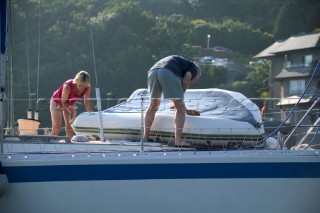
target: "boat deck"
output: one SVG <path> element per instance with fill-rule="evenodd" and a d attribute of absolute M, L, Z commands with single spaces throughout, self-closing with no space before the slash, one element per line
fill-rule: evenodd
<path fill-rule="evenodd" d="M 127 152 L 154 151 L 170 151 L 187 150 L 187 151 L 200 149 L 195 147 L 177 147 L 156 142 L 143 142 L 143 145 L 141 142 L 119 141 L 106 141 L 106 142 L 90 140 L 90 141 L 81 142 L 71 141 L 69 138 L 61 136 L 34 135 L 12 136 L 8 135 L 4 137 L 3 149 L 5 153 L 24 152 L 32 153 L 33 152 L 47 152 L 88 152 Z"/>
<path fill-rule="evenodd" d="M 235 144 L 235 146 L 222 147 L 214 146 L 201 146 L 194 144 L 190 147 L 177 147 L 170 143 L 165 144 L 157 142 L 140 142 L 108 140 L 106 142 L 91 140 L 82 142 L 72 141 L 67 137 L 60 136 L 38 135 L 23 135 L 15 136 L 5 135 L 4 138 L 3 149 L 4 153 L 13 153 L 17 152 L 22 153 L 46 153 L 69 152 L 139 152 L 143 151 L 152 152 L 159 152 L 182 151 L 210 151 L 233 150 L 240 150 L 244 148 Z M 249 149 L 262 149 L 265 147 L 255 147 L 253 148 L 246 148 Z"/>

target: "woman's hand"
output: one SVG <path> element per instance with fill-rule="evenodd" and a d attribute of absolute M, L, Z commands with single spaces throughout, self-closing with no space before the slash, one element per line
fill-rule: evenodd
<path fill-rule="evenodd" d="M 77 117 L 70 117 L 69 123 L 72 124 L 76 118 Z"/>

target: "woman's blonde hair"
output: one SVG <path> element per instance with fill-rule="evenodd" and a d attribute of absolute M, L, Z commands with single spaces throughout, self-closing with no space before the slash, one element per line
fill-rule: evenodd
<path fill-rule="evenodd" d="M 88 72 L 82 70 L 81 72 L 80 70 L 79 74 L 78 72 L 73 81 L 74 84 L 81 84 L 90 85 L 90 76 Z"/>

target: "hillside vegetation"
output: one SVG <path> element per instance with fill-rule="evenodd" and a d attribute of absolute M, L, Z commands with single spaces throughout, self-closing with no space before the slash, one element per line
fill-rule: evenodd
<path fill-rule="evenodd" d="M 99 86 L 101 90 L 101 96 L 105 99 L 108 93 L 112 93 L 112 97 L 128 97 L 136 88 L 146 88 L 147 71 L 159 58 L 173 54 L 178 54 L 197 60 L 201 57 L 208 55 L 228 58 L 239 64 L 239 72 L 244 69 L 253 56 L 271 44 L 278 39 L 286 38 L 293 34 L 308 33 L 319 31 L 319 18 L 320 5 L 317 0 L 241 0 L 125 0 L 52 0 L 48 1 L 30 0 L 22 1 L 11 1 L 9 16 L 9 56 L 12 66 L 8 66 L 8 89 L 15 99 L 26 99 L 34 92 L 39 97 L 49 100 L 54 90 L 58 88 L 62 82 L 73 77 L 80 70 L 86 70 L 90 73 L 92 78 L 91 83 L 93 87 Z M 241 89 L 241 87 L 234 88 L 228 81 L 230 74 L 226 69 L 209 66 L 203 66 L 204 73 L 202 79 L 193 87 L 200 88 L 217 87 L 231 89 Z M 216 53 L 207 49 L 208 41 L 207 34 L 210 34 L 210 47 L 221 46 L 232 50 L 233 54 Z M 28 107 L 27 100 L 25 103 L 16 105 L 15 111 L 15 117 L 23 117 Z M 48 112 L 43 117 L 44 125 L 49 122 L 48 101 L 43 101 L 39 110 Z M 263 90 L 255 94 L 248 83 L 243 91 L 248 96 L 260 95 Z M 235 79 L 244 82 L 251 78 L 240 73 Z M 92 96 L 96 97 L 93 90 Z M 106 107 L 105 101 L 102 107 Z M 257 87 L 256 83 L 253 88 Z"/>

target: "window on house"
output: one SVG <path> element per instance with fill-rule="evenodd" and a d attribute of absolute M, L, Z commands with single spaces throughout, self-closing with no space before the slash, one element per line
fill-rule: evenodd
<path fill-rule="evenodd" d="M 289 95 L 298 95 L 302 93 L 305 88 L 305 80 L 290 80 L 289 87 Z"/>
<path fill-rule="evenodd" d="M 291 67 L 291 61 L 286 61 L 285 68 L 290 69 Z"/>
<path fill-rule="evenodd" d="M 312 55 L 306 55 L 303 57 L 303 61 L 304 67 L 311 67 L 312 63 Z"/>
<path fill-rule="evenodd" d="M 284 57 L 283 67 L 289 69 L 291 68 L 291 61 L 289 55 L 285 54 Z"/>

